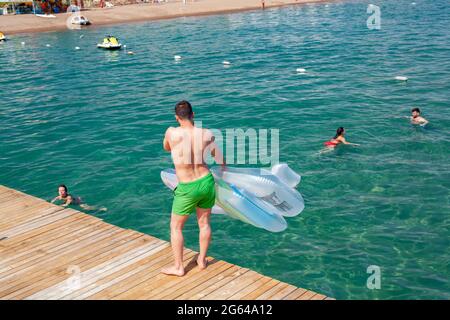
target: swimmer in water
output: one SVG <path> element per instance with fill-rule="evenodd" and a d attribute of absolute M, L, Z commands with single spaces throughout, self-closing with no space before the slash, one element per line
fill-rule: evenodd
<path fill-rule="evenodd" d="M 53 203 L 56 201 L 61 201 L 65 202 L 60 206 L 67 207 L 72 204 L 75 205 L 80 205 L 80 207 L 86 210 L 94 210 L 107 211 L 107 208 L 103 207 L 99 209 L 97 208 L 83 203 L 81 198 L 79 197 L 75 197 L 68 193 L 68 191 L 67 187 L 63 184 L 62 184 L 58 186 L 58 191 L 59 195 L 52 200 L 51 203 Z"/>
<path fill-rule="evenodd" d="M 345 136 L 345 130 L 343 127 L 339 127 L 336 132 L 336 133 L 335 137 L 328 141 L 324 143 L 325 146 L 330 148 L 334 148 L 338 145 L 342 143 L 342 144 L 358 146 L 360 145 L 358 144 L 347 142 L 344 136 Z"/>
<path fill-rule="evenodd" d="M 429 123 L 426 119 L 419 115 L 421 114 L 420 109 L 416 107 L 417 108 L 413 108 L 411 111 L 412 116 L 410 118 L 411 123 L 413 124 L 417 124 L 423 126 L 424 126 Z"/>

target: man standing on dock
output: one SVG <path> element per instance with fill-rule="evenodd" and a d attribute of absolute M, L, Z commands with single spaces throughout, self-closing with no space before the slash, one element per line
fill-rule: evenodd
<path fill-rule="evenodd" d="M 175 117 L 180 127 L 171 127 L 167 129 L 163 143 L 163 148 L 171 153 L 179 183 L 174 192 L 174 199 L 172 209 L 170 228 L 171 232 L 171 244 L 175 260 L 174 265 L 162 269 L 163 273 L 170 275 L 183 276 L 185 272 L 183 262 L 183 254 L 184 240 L 182 232 L 185 223 L 191 214 L 196 210 L 199 229 L 200 252 L 197 259 L 197 264 L 200 269 L 205 269 L 207 265 L 207 252 L 211 238 L 210 215 L 215 202 L 215 184 L 214 179 L 206 164 L 205 157 L 209 154 L 213 156 L 216 162 L 225 168 L 224 157 L 214 141 L 212 131 L 194 126 L 194 114 L 190 103 L 184 100 L 177 103 L 175 109 Z"/>

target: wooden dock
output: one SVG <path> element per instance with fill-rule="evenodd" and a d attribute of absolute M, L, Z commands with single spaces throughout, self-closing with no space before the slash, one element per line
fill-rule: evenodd
<path fill-rule="evenodd" d="M 167 276 L 160 273 L 160 269 L 173 261 L 170 243 L 133 230 L 128 230 L 106 223 L 100 219 L 72 209 L 54 205 L 40 199 L 0 185 L 0 299 L 157 299 L 213 300 L 240 299 L 280 299 L 319 300 L 330 299 L 323 295 L 282 282 L 227 262 L 210 258 L 208 268 L 202 271 L 195 267 L 195 252 L 186 248 L 184 255 L 187 273 L 184 277 Z"/>

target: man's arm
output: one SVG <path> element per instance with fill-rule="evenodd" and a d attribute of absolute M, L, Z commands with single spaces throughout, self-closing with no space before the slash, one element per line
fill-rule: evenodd
<path fill-rule="evenodd" d="M 212 145 L 211 154 L 213 157 L 216 163 L 221 165 L 223 167 L 221 168 L 226 168 L 226 164 L 222 151 L 220 150 L 215 142 L 212 142 Z"/>
<path fill-rule="evenodd" d="M 164 150 L 168 151 L 169 152 L 171 151 L 170 142 L 169 144 L 170 138 L 170 134 L 172 130 L 172 127 L 169 127 L 166 131 L 165 136 L 163 142 L 163 146 Z"/>
<path fill-rule="evenodd" d="M 209 142 L 208 147 L 210 151 L 211 156 L 213 157 L 217 165 L 218 163 L 223 169 L 226 168 L 226 163 L 222 152 L 215 142 L 215 138 L 211 131 L 207 130 L 207 139 Z"/>

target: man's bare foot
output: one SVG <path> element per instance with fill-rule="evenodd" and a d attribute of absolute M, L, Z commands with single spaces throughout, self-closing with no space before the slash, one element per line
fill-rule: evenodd
<path fill-rule="evenodd" d="M 199 268 L 200 269 L 202 270 L 206 268 L 208 263 L 207 259 L 206 258 L 202 260 L 198 258 L 197 260 L 197 264 Z"/>
<path fill-rule="evenodd" d="M 161 272 L 168 275 L 182 276 L 186 273 L 185 272 L 183 267 L 179 268 L 177 268 L 174 266 L 170 266 L 162 269 Z"/>

